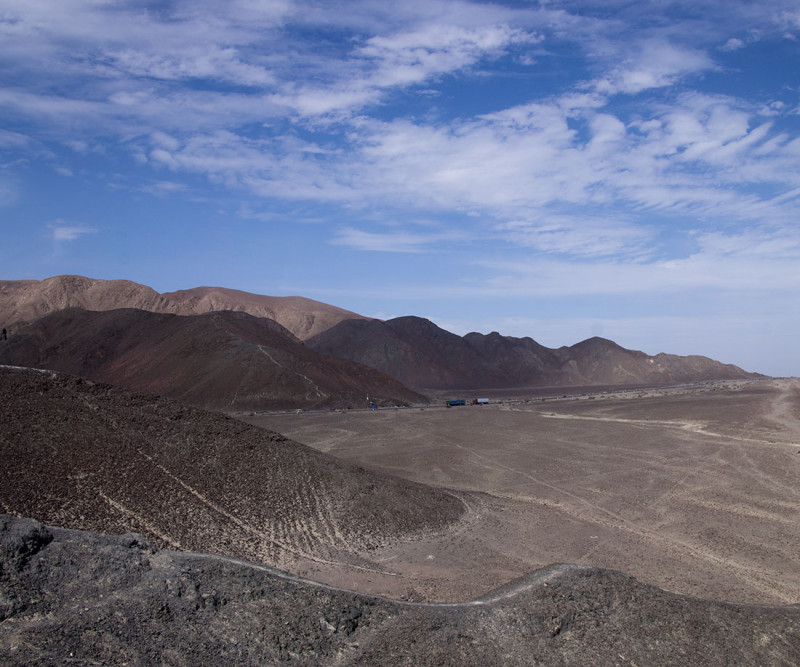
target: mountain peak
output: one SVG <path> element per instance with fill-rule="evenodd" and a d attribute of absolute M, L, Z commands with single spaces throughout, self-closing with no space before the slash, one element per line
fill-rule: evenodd
<path fill-rule="evenodd" d="M 207 312 L 227 310 L 247 312 L 253 316 L 275 320 L 303 341 L 346 319 L 369 319 L 350 311 L 303 297 L 277 297 L 255 294 L 229 288 L 204 286 L 160 294 L 151 288 L 128 280 L 104 280 L 75 275 L 61 275 L 38 281 L 0 281 L 0 320 L 6 326 L 31 322 L 43 315 L 69 307 L 79 307 L 87 310 L 104 311 L 125 308 L 135 308 L 152 312 L 182 315 L 195 315 Z"/>

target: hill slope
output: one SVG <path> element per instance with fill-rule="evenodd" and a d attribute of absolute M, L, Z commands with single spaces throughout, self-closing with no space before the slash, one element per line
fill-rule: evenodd
<path fill-rule="evenodd" d="M 130 309 L 96 312 L 77 309 L 64 309 L 42 317 L 18 331 L 11 339 L 0 344 L 0 363 L 56 370 L 141 391 L 159 394 L 187 401 L 204 408 L 234 411 L 334 407 L 366 407 L 366 395 L 379 403 L 417 402 L 425 399 L 395 380 L 368 367 L 326 356 L 305 346 L 276 322 L 239 312 L 225 311 L 193 316 L 177 316 Z"/>
<path fill-rule="evenodd" d="M 278 322 L 301 340 L 317 334 L 345 319 L 358 319 L 363 317 L 340 308 L 302 297 L 275 297 L 216 287 L 202 287 L 160 294 L 149 287 L 128 280 L 100 280 L 78 276 L 67 275 L 53 277 L 40 281 L 0 281 L 0 321 L 5 328 L 27 323 L 49 313 L 72 307 L 98 311 L 126 308 L 134 308 L 154 312 L 181 315 L 194 315 L 224 310 L 239 311 Z"/>
<path fill-rule="evenodd" d="M 443 528 L 462 517 L 463 503 L 447 492 L 364 470 L 284 438 L 217 413 L 206 412 L 168 399 L 138 394 L 52 372 L 0 367 L 0 511 L 67 527 L 105 532 L 140 532 L 159 545 L 185 550 L 204 551 L 275 565 L 308 562 L 365 564 L 355 553 L 387 540 Z"/>
<path fill-rule="evenodd" d="M 308 346 L 320 352 L 343 359 L 354 360 L 382 371 L 408 386 L 439 388 L 466 386 L 481 386 L 481 381 L 489 381 L 493 387 L 503 382 L 502 374 L 487 360 L 481 357 L 460 337 L 444 330 L 425 319 L 414 317 L 405 317 L 384 321 L 372 321 L 346 320 L 307 341 Z"/>
<path fill-rule="evenodd" d="M 320 352 L 365 364 L 391 375 L 404 384 L 417 390 L 503 388 L 542 386 L 653 384 L 759 377 L 734 366 L 698 356 L 683 357 L 665 354 L 650 356 L 642 352 L 625 349 L 609 340 L 592 338 L 572 346 L 553 349 L 544 347 L 531 339 L 503 336 L 495 332 L 490 334 L 470 333 L 462 337 L 443 330 L 428 320 L 416 317 L 403 317 L 383 322 L 377 321 L 346 320 L 308 340 L 307 344 Z"/>
<path fill-rule="evenodd" d="M 42 526 L 36 522 L 0 516 L 0 659 L 5 665 L 60 664 L 68 660 L 85 664 L 226 664 L 449 665 L 795 665 L 800 663 L 800 608 L 735 605 L 682 596 L 643 584 L 618 572 L 578 566 L 552 566 L 510 584 L 479 600 L 458 604 L 406 604 L 319 585 L 248 564 L 194 554 L 155 551 L 138 536 L 108 537 Z"/>

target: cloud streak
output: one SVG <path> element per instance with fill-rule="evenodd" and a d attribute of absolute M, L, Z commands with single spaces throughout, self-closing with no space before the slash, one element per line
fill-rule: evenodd
<path fill-rule="evenodd" d="M 338 231 L 331 244 L 346 246 L 352 249 L 365 251 L 378 252 L 407 253 L 419 253 L 431 251 L 433 247 L 444 241 L 451 242 L 458 238 L 452 233 L 423 234 L 404 232 L 369 232 L 350 227 L 346 227 Z"/>
<path fill-rule="evenodd" d="M 59 222 L 48 226 L 52 239 L 57 242 L 65 242 L 74 241 L 88 234 L 95 234 L 97 230 L 88 226 L 72 225 Z"/>

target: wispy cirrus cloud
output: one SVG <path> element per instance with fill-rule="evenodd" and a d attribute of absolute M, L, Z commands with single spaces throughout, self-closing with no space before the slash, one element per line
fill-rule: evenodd
<path fill-rule="evenodd" d="M 4 7 L 7 19 L 0 23 L 0 60 L 26 69 L 29 80 L 36 80 L 34 90 L 7 89 L 1 103 L 24 112 L 68 111 L 87 119 L 119 120 L 121 130 L 130 132 L 130 121 L 171 126 L 170 119 L 180 115 L 185 129 L 217 123 L 236 124 L 276 116 L 276 108 L 305 117 L 352 112 L 380 101 L 386 90 L 420 83 L 503 54 L 508 47 L 539 39 L 522 29 L 503 25 L 475 25 L 468 10 L 463 25 L 453 25 L 454 17 L 433 16 L 426 22 L 409 19 L 403 29 L 378 36 L 353 39 L 353 47 L 330 58 L 311 40 L 298 39 L 288 53 L 284 26 L 287 21 L 300 30 L 334 26 L 343 19 L 338 9 L 310 9 L 306 2 L 251 3 L 244 0 L 216 8 L 204 3 L 179 2 L 153 11 L 143 11 L 135 1 L 102 6 L 83 0 L 67 0 L 56 7 L 12 1 Z M 361 8 L 380 16 L 380 8 L 364 2 Z M 173 86 L 177 83 L 193 84 L 178 94 Z M 454 3 L 440 2 L 442 8 Z M 475 8 L 465 2 L 463 9 Z"/>
<path fill-rule="evenodd" d="M 345 227 L 337 231 L 331 242 L 331 244 L 344 246 L 354 249 L 375 252 L 410 253 L 432 252 L 443 241 L 451 242 L 457 239 L 463 240 L 463 236 L 452 232 L 423 234 L 404 231 L 388 231 L 376 232 L 366 231 L 350 227 Z"/>
<path fill-rule="evenodd" d="M 335 113 L 351 113 L 371 104 L 379 104 L 388 90 L 423 84 L 443 75 L 465 70 L 484 60 L 502 56 L 511 47 L 539 42 L 540 37 L 522 30 L 503 25 L 464 27 L 447 22 L 423 25 L 414 30 L 371 37 L 356 47 L 339 62 L 337 68 L 330 68 L 324 85 L 295 85 L 287 82 L 275 94 L 274 101 L 287 107 L 302 116 L 317 116 Z"/>
<path fill-rule="evenodd" d="M 499 56 L 505 53 L 509 46 L 539 43 L 543 37 L 505 25 L 499 25 L 467 28 L 446 23 L 426 25 L 415 31 L 369 38 L 364 45 L 356 50 L 356 55 L 375 62 L 378 68 L 371 76 L 372 84 L 384 87 L 417 84 L 439 75 L 460 70 L 478 63 L 481 59 Z"/>
<path fill-rule="evenodd" d="M 699 218 L 725 216 L 758 224 L 785 224 L 797 212 L 798 200 L 786 194 L 800 187 L 800 158 L 789 136 L 775 131 L 771 120 L 759 117 L 757 110 L 732 98 L 691 93 L 654 105 L 649 116 L 626 122 L 612 111 L 607 97 L 571 94 L 447 125 L 360 119 L 352 131 L 350 145 L 333 147 L 294 138 L 250 139 L 228 131 L 185 139 L 155 140 L 147 159 L 177 172 L 192 171 L 267 196 L 371 206 L 380 202 L 426 210 L 480 211 L 481 225 L 493 227 L 495 236 L 545 251 L 581 254 L 636 253 L 656 236 L 655 225 L 624 223 L 638 209 Z M 603 215 L 581 213 L 576 207 L 594 206 Z"/>
<path fill-rule="evenodd" d="M 512 245 L 532 248 L 542 253 L 575 257 L 600 257 L 609 256 L 644 259 L 650 253 L 653 231 L 631 223 L 615 219 L 596 218 L 592 219 L 585 216 L 557 214 L 558 215 L 542 215 L 529 220 L 514 220 L 496 225 L 496 233 L 509 241 Z"/>
<path fill-rule="evenodd" d="M 48 225 L 49 234 L 54 241 L 59 242 L 65 242 L 74 241 L 88 234 L 92 234 L 97 233 L 97 229 L 83 225 L 76 225 L 67 223 L 60 221 Z"/>
<path fill-rule="evenodd" d="M 636 94 L 650 89 L 667 87 L 690 75 L 695 75 L 714 68 L 714 64 L 710 57 L 703 50 L 687 48 L 659 40 L 647 40 L 636 45 L 626 57 L 623 63 L 614 67 L 602 77 L 592 82 L 591 87 L 603 94 Z"/>
<path fill-rule="evenodd" d="M 745 45 L 744 41 L 736 37 L 732 37 L 726 41 L 724 45 L 719 48 L 724 51 L 735 51 L 740 49 L 744 47 Z"/>
<path fill-rule="evenodd" d="M 552 258 L 542 258 L 535 262 L 520 260 L 489 260 L 482 263 L 494 275 L 481 287 L 489 295 L 544 296 L 629 295 L 641 294 L 658 295 L 683 293 L 687 290 L 710 290 L 726 293 L 759 293 L 781 292 L 794 294 L 800 287 L 800 274 L 796 270 L 800 257 L 800 235 L 788 229 L 771 235 L 753 231 L 748 233 L 697 233 L 697 246 L 687 257 L 628 261 L 618 258 L 585 259 L 580 261 Z"/>

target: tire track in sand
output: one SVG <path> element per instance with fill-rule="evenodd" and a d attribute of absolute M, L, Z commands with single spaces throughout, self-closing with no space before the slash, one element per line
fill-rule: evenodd
<path fill-rule="evenodd" d="M 303 549 L 297 544 L 291 544 L 289 540 L 297 542 L 297 535 L 289 535 L 284 525 L 280 526 L 286 534 L 287 540 L 279 540 L 245 521 L 211 501 L 193 487 L 181 479 L 140 449 L 137 449 L 138 453 L 148 460 L 152 465 L 206 506 L 235 524 L 243 530 L 291 554 L 296 557 L 320 564 L 334 566 L 345 566 L 372 573 L 393 576 L 399 576 L 394 572 L 370 568 L 354 564 L 322 558 Z M 308 529 L 304 525 L 299 532 L 308 541 Z M 136 519 L 146 523 L 136 512 L 128 512 Z"/>

